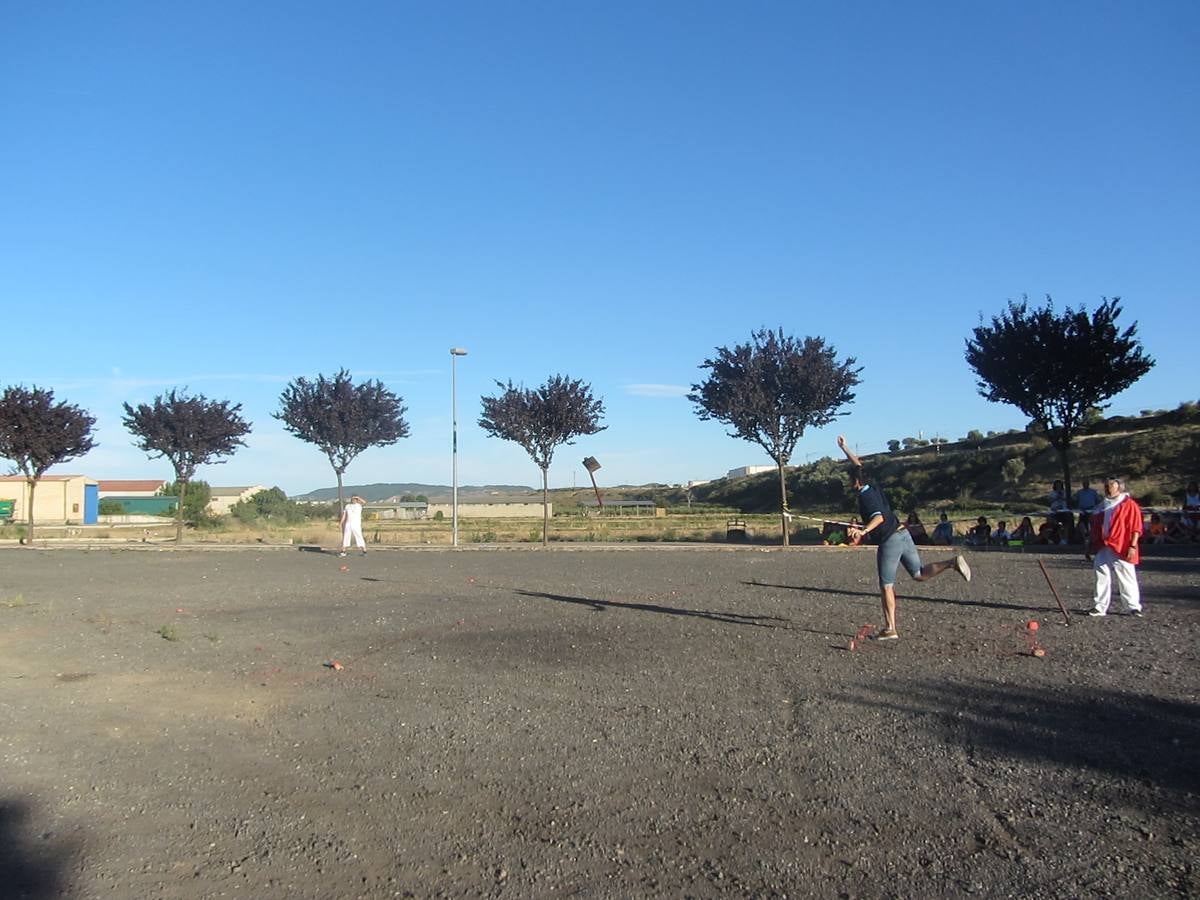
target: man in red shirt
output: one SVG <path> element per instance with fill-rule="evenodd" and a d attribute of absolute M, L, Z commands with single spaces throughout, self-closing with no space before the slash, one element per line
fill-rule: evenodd
<path fill-rule="evenodd" d="M 1118 478 L 1107 478 L 1104 483 L 1104 499 L 1091 515 L 1088 554 L 1094 554 L 1095 589 L 1093 609 L 1088 613 L 1095 618 L 1107 615 L 1111 599 L 1112 584 L 1115 580 L 1121 599 L 1130 614 L 1139 617 L 1143 615 L 1136 569 L 1141 560 L 1139 546 L 1143 531 L 1143 515 L 1141 507 L 1124 489 L 1124 483 Z"/>

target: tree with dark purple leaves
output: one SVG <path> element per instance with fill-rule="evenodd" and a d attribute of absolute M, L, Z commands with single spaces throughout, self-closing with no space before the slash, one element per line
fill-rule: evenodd
<path fill-rule="evenodd" d="M 548 545 L 548 470 L 557 446 L 573 444 L 575 437 L 598 433 L 607 427 L 598 425 L 604 413 L 603 401 L 592 397 L 591 387 L 580 380 L 574 380 L 562 375 L 554 375 L 537 389 L 526 389 L 511 383 L 496 382 L 502 394 L 481 397 L 482 413 L 477 423 L 490 435 L 516 443 L 524 449 L 542 472 L 543 490 L 543 546 Z"/>
<path fill-rule="evenodd" d="M 14 461 L 18 472 L 24 475 L 28 488 L 27 528 L 26 541 L 32 545 L 34 530 L 34 495 L 37 484 L 49 468 L 84 455 L 96 446 L 92 436 L 95 418 L 81 408 L 62 401 L 55 403 L 53 391 L 36 387 L 9 386 L 0 397 L 0 457 Z"/>
<path fill-rule="evenodd" d="M 318 447 L 328 457 L 337 479 L 339 509 L 344 509 L 343 476 L 351 461 L 369 447 L 390 445 L 409 435 L 409 427 L 404 418 L 406 410 L 401 398 L 375 379 L 355 385 L 349 372 L 342 368 L 331 379 L 319 374 L 314 382 L 300 376 L 290 383 L 280 397 L 281 409 L 273 416 L 284 423 L 285 429 L 295 436 Z"/>
<path fill-rule="evenodd" d="M 189 396 L 185 389 L 156 397 L 152 403 L 133 406 L 125 402 L 123 424 L 136 437 L 135 444 L 152 458 L 166 458 L 174 468 L 179 501 L 176 505 L 176 541 L 181 543 L 184 523 L 184 501 L 188 485 L 201 465 L 224 462 L 220 457 L 231 455 L 242 445 L 252 426 L 240 416 L 241 405 L 223 401 L 210 401 L 203 395 Z"/>
<path fill-rule="evenodd" d="M 854 357 L 839 361 L 835 349 L 818 337 L 794 338 L 779 331 L 764 329 L 752 333 L 750 341 L 730 348 L 716 347 L 716 356 L 699 366 L 711 372 L 706 380 L 693 386 L 688 396 L 702 420 L 714 419 L 732 427 L 729 435 L 760 445 L 777 465 L 781 494 L 781 525 L 783 546 L 789 546 L 789 518 L 785 470 L 797 443 L 807 427 L 822 427 L 843 414 L 840 409 L 854 399 L 853 387 L 860 383 Z"/>
<path fill-rule="evenodd" d="M 1136 336 L 1136 321 L 1123 331 L 1118 328 L 1119 297 L 1103 298 L 1099 307 L 1090 314 L 1083 306 L 1057 313 L 1049 295 L 1043 308 L 1030 309 L 1027 296 L 1019 302 L 1010 301 L 1005 312 L 974 329 L 974 338 L 966 340 L 966 361 L 976 374 L 978 393 L 990 401 L 1013 405 L 1041 427 L 1060 457 L 1066 495 L 1071 493 L 1070 447 L 1076 434 L 1115 396 L 1136 382 L 1154 366 L 1154 360 L 1144 354 Z"/>

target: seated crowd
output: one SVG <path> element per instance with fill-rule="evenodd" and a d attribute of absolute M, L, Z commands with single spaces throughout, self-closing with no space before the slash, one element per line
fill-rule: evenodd
<path fill-rule="evenodd" d="M 1061 481 L 1055 481 L 1049 496 L 1047 513 L 1036 527 L 1031 516 L 1025 515 L 1011 531 L 1007 519 L 998 520 L 994 530 L 986 516 L 980 516 L 961 538 L 962 543 L 973 547 L 1042 545 L 1047 546 L 1082 545 L 1087 544 L 1092 515 L 1099 515 L 1102 499 L 1085 478 L 1073 499 L 1074 505 L 1069 504 Z M 1200 542 L 1200 487 L 1193 480 L 1178 497 L 1182 500 L 1180 508 L 1160 512 L 1151 510 L 1145 531 L 1145 540 L 1152 544 L 1168 544 Z M 932 532 L 928 531 L 914 509 L 908 514 L 904 525 L 917 545 L 950 545 L 958 542 L 954 525 L 946 512 L 941 512 Z M 853 517 L 849 523 L 825 521 L 820 539 L 827 545 L 849 544 L 846 524 L 858 524 Z"/>
<path fill-rule="evenodd" d="M 1102 496 L 1084 479 L 1071 504 L 1061 481 L 1055 481 L 1048 497 L 1047 511 L 1042 521 L 1035 526 L 1030 516 L 1024 516 L 1016 527 L 1010 530 L 1006 519 L 999 519 L 994 530 L 985 516 L 980 516 L 960 539 L 968 546 L 1083 545 L 1087 543 L 1093 515 L 1100 515 Z M 1150 514 L 1146 527 L 1146 541 L 1153 544 L 1170 544 L 1200 542 L 1200 486 L 1192 480 L 1177 497 L 1180 501 L 1180 508 L 1159 511 L 1147 510 Z M 907 525 L 917 543 L 952 544 L 957 541 L 953 524 L 945 512 L 940 513 L 938 522 L 930 536 L 916 514 L 909 513 Z"/>

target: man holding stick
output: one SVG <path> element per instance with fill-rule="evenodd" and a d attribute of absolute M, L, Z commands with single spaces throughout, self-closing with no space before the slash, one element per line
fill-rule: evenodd
<path fill-rule="evenodd" d="M 1095 589 L 1091 617 L 1101 617 L 1106 615 L 1111 602 L 1112 584 L 1116 582 L 1121 599 L 1131 615 L 1141 618 L 1143 614 L 1136 568 L 1140 561 L 1139 545 L 1143 532 L 1143 513 L 1138 503 L 1125 491 L 1123 482 L 1117 478 L 1107 478 L 1104 483 L 1104 499 L 1092 516 L 1087 554 L 1094 554 Z"/>
<path fill-rule="evenodd" d="M 906 528 L 901 525 L 882 492 L 866 482 L 860 458 L 851 451 L 844 437 L 839 435 L 836 442 L 851 464 L 849 475 L 852 489 L 857 495 L 862 525 L 852 527 L 848 530 L 852 539 L 867 538 L 878 545 L 876 560 L 885 622 L 885 627 L 874 636 L 876 640 L 897 640 L 895 591 L 894 586 L 898 568 L 901 562 L 915 581 L 926 581 L 952 568 L 968 582 L 971 578 L 971 570 L 964 557 L 960 555 L 953 559 L 922 565 L 920 554 Z"/>

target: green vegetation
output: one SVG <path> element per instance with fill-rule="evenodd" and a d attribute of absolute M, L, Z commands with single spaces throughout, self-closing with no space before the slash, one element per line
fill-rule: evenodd
<path fill-rule="evenodd" d="M 183 521 L 197 526 L 205 523 L 210 517 L 207 508 L 211 498 L 211 486 L 201 479 L 183 484 L 177 481 L 163 485 L 158 495 L 178 497 L 182 487 L 183 493 Z M 171 508 L 158 514 L 164 518 L 176 519 L 176 508 Z"/>
<path fill-rule="evenodd" d="M 298 503 L 289 499 L 280 487 L 272 487 L 234 505 L 230 511 L 230 517 L 246 526 L 257 527 L 284 527 L 298 525 L 314 520 L 324 520 L 337 519 L 338 509 L 336 502 L 326 503 Z"/>
<path fill-rule="evenodd" d="M 171 625 L 162 625 L 155 633 L 159 634 L 164 639 L 168 641 L 174 642 L 179 640 L 179 635 L 177 629 Z"/>
<path fill-rule="evenodd" d="M 881 453 L 862 458 L 870 479 L 886 491 L 896 511 L 919 509 L 927 521 L 930 513 L 946 510 L 954 514 L 979 511 L 1041 512 L 1050 483 L 1061 476 L 1061 458 L 1048 441 L 1039 433 L 1015 431 L 989 437 Z M 1078 430 L 1072 445 L 1073 468 L 1094 484 L 1110 472 L 1127 478 L 1132 492 L 1147 505 L 1179 501 L 1182 487 L 1200 471 L 1200 414 L 1195 403 L 1187 403 L 1172 411 L 1147 417 L 1102 419 Z M 854 510 L 842 462 L 829 457 L 788 469 L 788 488 L 795 509 L 812 514 L 846 514 Z M 737 479 L 724 479 L 693 488 L 693 496 L 703 503 L 717 503 L 751 513 L 767 513 L 776 503 L 772 475 L 763 474 Z"/>

